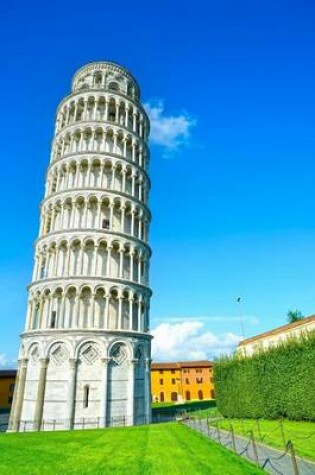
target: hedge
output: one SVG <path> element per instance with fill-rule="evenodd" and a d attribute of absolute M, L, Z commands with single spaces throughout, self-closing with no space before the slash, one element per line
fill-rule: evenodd
<path fill-rule="evenodd" d="M 315 420 L 315 331 L 297 340 L 291 340 L 267 351 L 262 351 L 248 358 L 237 355 L 222 358 L 214 364 L 214 372 L 217 407 L 222 414 L 227 417 L 250 418 L 267 418 L 272 419 L 284 417 L 294 420 Z"/>

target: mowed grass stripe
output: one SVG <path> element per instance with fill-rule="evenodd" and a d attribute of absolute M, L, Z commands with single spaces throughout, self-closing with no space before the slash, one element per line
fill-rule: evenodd
<path fill-rule="evenodd" d="M 189 474 L 198 475 L 254 475 L 263 473 L 262 471 L 192 430 L 180 424 L 171 423 L 129 428 L 64 432 L 49 432 L 18 434 L 0 434 L 0 474 L 15 475 L 19 474 L 28 475 L 86 475 L 110 474 L 121 475 L 185 475 Z"/>

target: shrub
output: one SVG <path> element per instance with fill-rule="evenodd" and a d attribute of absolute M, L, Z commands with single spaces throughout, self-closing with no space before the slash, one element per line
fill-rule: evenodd
<path fill-rule="evenodd" d="M 284 417 L 295 420 L 315 420 L 315 331 L 297 340 L 290 340 L 272 349 L 260 352 L 248 358 L 237 355 L 222 358 L 214 364 L 214 369 L 217 408 L 225 416 L 230 417 L 253 418 L 275 418 Z"/>

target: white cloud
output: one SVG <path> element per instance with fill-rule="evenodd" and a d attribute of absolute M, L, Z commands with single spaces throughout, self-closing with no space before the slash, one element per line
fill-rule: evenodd
<path fill-rule="evenodd" d="M 164 102 L 161 100 L 144 103 L 144 106 L 151 122 L 151 130 L 150 137 L 152 144 L 153 144 L 163 147 L 164 151 L 163 155 L 166 157 L 177 151 L 180 146 L 188 144 L 192 127 L 196 126 L 196 120 L 191 117 L 185 111 L 178 115 L 166 115 L 164 108 Z"/>
<path fill-rule="evenodd" d="M 196 317 L 197 322 L 215 323 L 213 322 L 226 323 L 232 323 L 234 322 L 239 323 L 243 321 L 248 324 L 256 326 L 260 323 L 259 317 L 249 315 L 241 317 L 233 315 L 228 316 L 200 316 Z M 176 323 L 180 323 L 194 320 L 195 321 L 194 317 L 185 316 L 187 317 L 155 317 L 151 318 L 151 321 L 157 321 L 161 323 L 168 322 Z"/>
<path fill-rule="evenodd" d="M 0 353 L 0 368 L 6 367 L 8 363 L 8 359 L 6 354 L 4 353 Z"/>
<path fill-rule="evenodd" d="M 0 353 L 0 369 L 9 369 L 16 368 L 17 364 L 17 360 L 13 358 L 11 358 L 5 353 Z"/>
<path fill-rule="evenodd" d="M 197 321 L 187 321 L 180 323 L 160 323 L 152 332 L 154 338 L 152 344 L 152 357 L 154 361 L 177 361 L 194 360 L 211 359 L 215 356 L 230 353 L 241 339 L 241 337 L 231 332 L 216 334 L 205 329 L 203 322 Z"/>

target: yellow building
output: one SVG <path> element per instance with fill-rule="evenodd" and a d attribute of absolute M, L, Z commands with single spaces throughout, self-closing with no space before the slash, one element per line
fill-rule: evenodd
<path fill-rule="evenodd" d="M 16 370 L 1 370 L 0 373 L 0 410 L 9 410 L 11 407 L 13 397 L 14 387 L 16 375 Z"/>
<path fill-rule="evenodd" d="M 194 362 L 155 363 L 152 363 L 151 370 L 151 384 L 152 402 L 183 402 L 196 400 L 211 399 L 215 399 L 213 375 L 213 363 L 209 361 L 196 361 Z"/>

